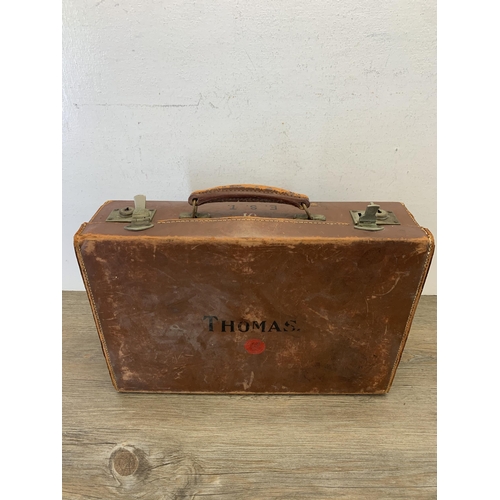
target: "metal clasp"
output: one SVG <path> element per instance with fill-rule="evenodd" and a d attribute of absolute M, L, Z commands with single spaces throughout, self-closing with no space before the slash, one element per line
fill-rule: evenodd
<path fill-rule="evenodd" d="M 138 195 L 134 197 L 135 208 L 127 207 L 113 210 L 107 218 L 105 222 L 125 222 L 130 224 L 124 227 L 125 229 L 135 231 L 145 230 L 154 226 L 151 222 L 156 212 L 156 209 L 146 209 L 146 197 L 143 195 Z"/>
<path fill-rule="evenodd" d="M 137 231 L 144 230 L 150 228 L 155 225 L 151 223 L 152 217 L 150 210 L 146 209 L 145 205 L 146 203 L 146 197 L 143 195 L 136 195 L 134 198 L 135 207 L 132 214 L 131 219 L 131 224 L 125 227 L 125 229 L 133 231 Z"/>
<path fill-rule="evenodd" d="M 375 204 L 371 202 L 364 211 L 355 210 L 351 210 L 350 213 L 354 223 L 354 227 L 357 229 L 369 231 L 379 231 L 383 229 L 382 225 L 399 225 L 400 223 L 393 212 L 380 209 L 380 205 Z"/>

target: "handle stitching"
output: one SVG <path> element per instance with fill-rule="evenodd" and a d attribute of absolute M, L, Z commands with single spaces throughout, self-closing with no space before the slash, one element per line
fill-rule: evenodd
<path fill-rule="evenodd" d="M 278 191 L 274 189 L 269 189 L 261 190 L 250 188 L 231 188 L 222 188 L 203 190 L 196 191 L 191 194 L 190 197 L 197 194 L 202 194 L 232 191 L 237 192 L 250 192 L 257 193 L 261 192 L 263 195 L 267 193 L 271 193 L 283 196 L 287 196 L 296 197 L 304 199 L 309 199 L 306 195 L 284 190 L 285 191 Z"/>

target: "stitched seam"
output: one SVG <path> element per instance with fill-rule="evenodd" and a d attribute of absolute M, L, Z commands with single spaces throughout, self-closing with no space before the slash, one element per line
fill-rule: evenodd
<path fill-rule="evenodd" d="M 294 206 L 300 208 L 303 203 L 310 202 L 306 199 L 301 199 L 297 201 L 288 199 L 274 198 L 269 196 L 265 198 L 268 203 L 282 204 L 286 204 Z M 203 201 L 198 203 L 199 207 L 209 203 L 228 202 L 238 202 L 242 200 L 239 196 L 228 198 L 222 196 L 211 199 Z M 250 198 L 245 198 L 245 202 L 250 203 L 258 203 L 263 201 L 263 199 L 258 197 L 254 197 Z"/>
<path fill-rule="evenodd" d="M 387 391 L 389 391 L 395 376 L 396 370 L 399 364 L 409 333 L 414 316 L 429 269 L 434 247 L 432 238 L 429 231 L 424 228 L 421 228 L 427 236 L 429 242 L 429 246 L 423 271 L 410 311 L 399 350 L 392 368 L 390 379 Z"/>
<path fill-rule="evenodd" d="M 191 196 L 198 194 L 216 193 L 233 192 L 251 192 L 256 194 L 260 193 L 265 194 L 272 193 L 278 195 L 284 196 L 299 197 L 303 199 L 308 199 L 308 197 L 301 194 L 288 191 L 279 191 L 272 189 L 267 189 L 261 190 L 250 188 L 229 188 L 224 188 L 204 190 L 196 191 L 191 194 Z"/>
<path fill-rule="evenodd" d="M 107 365 L 114 387 L 118 390 L 115 376 L 109 357 L 109 353 L 102 329 L 102 325 L 99 318 L 95 302 L 87 272 L 84 263 L 79 244 L 75 244 L 76 255 L 80 266 L 90 302 L 91 307 L 99 336 L 104 352 Z M 85 227 L 85 223 L 79 232 Z M 80 243 L 79 241 L 74 243 Z"/>
<path fill-rule="evenodd" d="M 157 394 L 180 394 L 203 395 L 211 394 L 212 395 L 247 395 L 249 396 L 257 394 L 266 395 L 307 395 L 312 394 L 316 395 L 319 393 L 314 393 L 310 391 L 297 392 L 293 391 L 285 392 L 265 392 L 239 391 L 228 391 L 220 392 L 214 390 L 210 391 L 197 390 L 193 391 L 185 390 L 163 390 L 119 389 L 118 392 L 123 393 L 134 393 Z M 359 395 L 363 396 L 380 395 L 387 393 L 383 390 L 377 390 L 373 392 L 364 392 L 360 391 L 356 392 L 325 392 L 320 394 L 329 395 Z"/>
<path fill-rule="evenodd" d="M 276 222 L 283 223 L 306 224 L 335 225 L 346 225 L 350 227 L 351 223 L 337 222 L 315 221 L 311 220 L 302 220 L 304 221 L 273 218 L 257 218 L 249 217 L 243 218 L 235 217 L 233 218 L 227 218 L 211 219 L 201 218 L 193 219 L 165 220 L 156 221 L 156 224 L 179 223 L 207 223 L 224 222 L 239 221 L 262 222 Z"/>

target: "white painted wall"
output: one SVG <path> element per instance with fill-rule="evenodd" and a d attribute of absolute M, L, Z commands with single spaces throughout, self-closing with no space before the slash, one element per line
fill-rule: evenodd
<path fill-rule="evenodd" d="M 108 199 L 129 199 L 142 192 L 150 199 L 185 200 L 192 190 L 232 183 L 255 183 L 277 186 L 307 194 L 313 201 L 376 200 L 404 201 L 417 220 L 436 234 L 436 0 L 378 2 L 362 0 L 259 0 L 247 1 L 63 0 L 63 289 L 84 289 L 71 245 L 74 232 Z M 423 293 L 436 294 L 435 261 Z"/>

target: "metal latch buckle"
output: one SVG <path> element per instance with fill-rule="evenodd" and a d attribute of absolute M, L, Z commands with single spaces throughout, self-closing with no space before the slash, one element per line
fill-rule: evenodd
<path fill-rule="evenodd" d="M 136 195 L 134 198 L 135 207 L 125 207 L 120 209 L 116 209 L 112 211 L 106 220 L 108 222 L 126 222 L 130 224 L 124 227 L 125 229 L 135 231 L 145 230 L 154 226 L 155 225 L 151 222 L 156 212 L 156 209 L 148 209 L 145 207 L 146 203 L 146 197 L 143 195 Z"/>
<path fill-rule="evenodd" d="M 354 223 L 354 227 L 357 229 L 369 231 L 379 231 L 383 229 L 382 225 L 399 225 L 400 223 L 396 216 L 393 212 L 380 209 L 380 205 L 375 204 L 371 202 L 364 211 L 356 210 L 351 210 L 350 213 Z"/>

